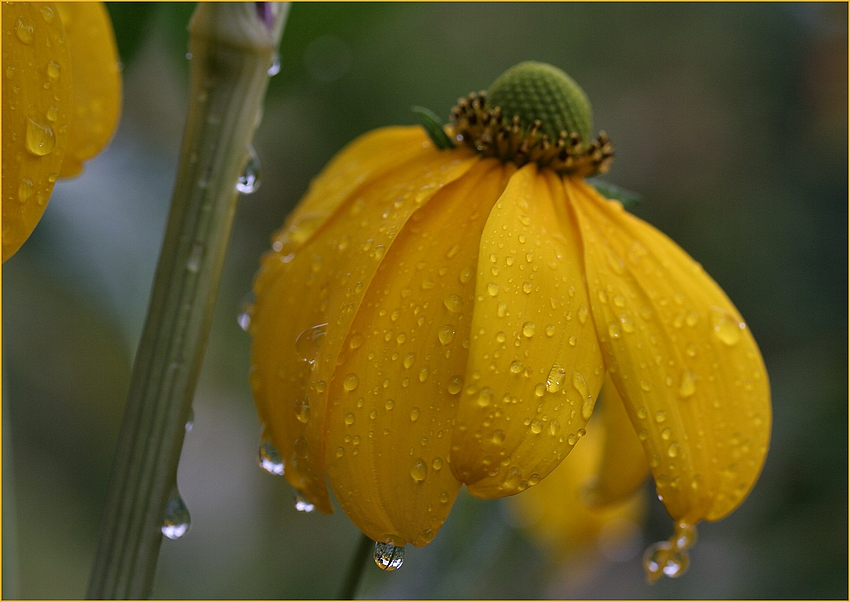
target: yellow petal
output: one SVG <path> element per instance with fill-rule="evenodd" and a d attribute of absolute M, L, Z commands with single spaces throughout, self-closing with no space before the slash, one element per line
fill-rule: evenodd
<path fill-rule="evenodd" d="M 356 186 L 348 185 L 352 174 L 346 167 L 347 161 L 334 161 L 313 184 L 305 202 L 325 215 L 315 220 L 308 218 L 313 211 L 297 209 L 295 218 L 286 226 L 265 258 L 254 287 L 256 296 L 250 330 L 254 338 L 252 356 L 252 385 L 259 414 L 286 464 L 285 477 L 322 511 L 331 511 L 324 479 L 325 428 L 328 387 L 350 325 L 384 253 L 408 218 L 442 186 L 461 176 L 476 160 L 472 152 L 438 153 L 430 144 L 421 128 L 407 128 L 407 133 L 391 129 L 369 135 L 365 146 L 356 141 L 346 152 L 350 161 L 362 161 L 370 171 Z M 400 164 L 397 144 L 400 132 L 413 149 Z M 337 190 L 340 197 L 327 206 L 318 196 L 321 190 Z M 359 160 L 350 151 L 360 147 Z M 381 146 L 382 133 L 389 145 Z M 393 169 L 383 169 L 382 160 Z"/>
<path fill-rule="evenodd" d="M 79 174 L 83 168 L 83 163 L 98 154 L 110 140 L 117 126 L 121 108 L 121 78 L 118 54 L 110 19 L 103 3 L 85 2 L 68 2 L 56 4 L 64 27 L 73 71 L 74 81 L 73 91 L 74 105 L 67 149 L 60 171 L 60 177 L 70 177 Z"/>
<path fill-rule="evenodd" d="M 29 236 L 41 217 L 59 173 L 68 140 L 68 130 L 72 115 L 72 87 L 70 58 L 56 4 L 16 3 L 2 4 L 3 85 L 2 90 L 2 189 L 3 230 L 2 234 L 3 262 L 12 256 Z"/>
<path fill-rule="evenodd" d="M 338 502 L 357 526 L 372 539 L 400 545 L 409 542 L 418 546 L 428 544 L 445 520 L 462 484 L 453 475 L 448 462 L 451 440 L 451 425 L 459 401 L 460 381 L 464 373 L 475 289 L 472 271 L 477 261 L 479 238 L 491 206 L 504 188 L 510 168 L 492 159 L 479 162 L 461 178 L 443 188 L 409 219 L 385 254 L 351 326 L 347 348 L 342 351 L 329 392 L 332 401 L 327 418 L 327 476 Z"/>
<path fill-rule="evenodd" d="M 519 523 L 527 529 L 551 552 L 564 557 L 581 555 L 586 558 L 587 553 L 599 547 L 609 550 L 623 544 L 625 540 L 640 532 L 645 503 L 642 495 L 633 493 L 614 503 L 601 507 L 588 504 L 585 495 L 588 484 L 592 482 L 605 452 L 615 434 L 607 432 L 602 417 L 593 417 L 589 423 L 587 436 L 578 442 L 571 454 L 539 485 L 511 499 L 510 506 Z"/>
<path fill-rule="evenodd" d="M 593 323 L 588 317 L 588 301 L 583 279 L 577 233 L 567 214 L 567 202 L 556 174 L 529 165 L 516 172 L 490 214 L 481 240 L 476 279 L 476 296 L 464 390 L 453 433 L 452 470 L 476 497 L 498 497 L 514 494 L 544 478 L 567 454 L 584 432 L 604 377 L 602 360 Z"/>
<path fill-rule="evenodd" d="M 615 503 L 627 498 L 645 483 L 649 472 L 649 466 L 638 436 L 637 437 L 618 391 L 609 379 L 605 379 L 600 395 L 601 405 L 599 412 L 602 429 L 606 432 L 605 444 L 600 463 L 599 474 L 588 491 L 588 500 L 599 506 Z"/>
<path fill-rule="evenodd" d="M 336 210 L 345 201 L 364 184 L 392 171 L 413 158 L 423 156 L 431 146 L 420 128 L 406 127 L 387 127 L 364 134 L 349 144 L 336 155 L 312 182 L 308 191 L 287 219 L 286 224 L 273 237 L 273 249 L 284 255 L 293 253 L 303 246 Z"/>
<path fill-rule="evenodd" d="M 611 378 L 621 394 L 636 431 L 647 431 L 644 444 L 659 494 L 672 517 L 679 522 L 692 525 L 702 519 L 718 520 L 736 508 L 754 485 L 766 455 L 770 433 L 771 413 L 768 379 L 758 347 L 735 307 L 711 278 L 683 250 L 651 226 L 624 211 L 619 203 L 607 201 L 583 181 L 569 180 L 565 184 L 581 229 L 592 311 Z"/>

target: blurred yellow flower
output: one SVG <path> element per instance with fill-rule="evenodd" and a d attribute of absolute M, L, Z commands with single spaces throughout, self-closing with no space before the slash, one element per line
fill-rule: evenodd
<path fill-rule="evenodd" d="M 121 102 L 120 66 L 110 20 L 103 3 L 40 3 L 4 2 L 2 8 L 2 41 L 4 78 L 2 89 L 2 151 L 3 261 L 12 256 L 29 236 L 41 217 L 57 178 L 74 176 L 81 172 L 83 162 L 95 156 L 109 141 L 117 125 Z"/>
<path fill-rule="evenodd" d="M 506 497 L 538 484 L 563 461 L 583 435 L 606 377 L 623 399 L 622 419 L 609 426 L 599 477 L 591 495 L 600 504 L 623 498 L 644 481 L 649 466 L 662 502 L 679 527 L 674 537 L 650 550 L 655 574 L 670 573 L 691 542 L 679 537 L 702 519 L 718 520 L 738 506 L 754 484 L 768 449 L 771 415 L 767 377 L 758 348 L 734 305 L 694 260 L 660 232 L 600 195 L 583 177 L 607 169 L 612 150 L 604 135 L 590 143 L 590 110 L 582 91 L 563 72 L 541 64 L 524 64 L 504 74 L 488 91 L 459 101 L 448 137 L 416 127 L 387 127 L 362 136 L 338 154 L 313 183 L 264 256 L 254 285 L 252 383 L 263 432 L 262 454 L 296 488 L 305 501 L 326 513 L 332 510 L 327 483 L 347 515 L 371 539 L 390 546 L 427 545 L 443 524 L 462 484 L 480 498 Z"/>

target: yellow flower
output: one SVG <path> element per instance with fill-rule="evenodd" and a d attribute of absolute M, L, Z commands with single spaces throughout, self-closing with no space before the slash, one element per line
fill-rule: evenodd
<path fill-rule="evenodd" d="M 555 559 L 573 563 L 580 558 L 587 559 L 596 549 L 609 557 L 622 558 L 632 556 L 645 508 L 645 501 L 641 492 L 633 489 L 644 482 L 648 467 L 637 438 L 631 433 L 616 432 L 619 425 L 631 429 L 623 404 L 610 381 L 606 381 L 600 396 L 601 407 L 596 409 L 587 429 L 587 433 L 572 451 L 569 460 L 563 462 L 537 486 L 520 495 L 512 497 L 510 507 L 517 522 L 533 535 Z M 604 504 L 596 503 L 599 470 L 606 448 L 606 440 L 610 446 L 615 443 L 633 446 L 628 459 L 638 464 L 621 472 L 625 480 L 616 482 L 621 494 Z M 638 474 L 640 479 L 627 484 L 627 479 Z"/>
<path fill-rule="evenodd" d="M 475 496 L 491 498 L 513 495 L 537 484 L 559 465 L 583 436 L 604 380 L 609 378 L 624 402 L 628 423 L 608 426 L 627 437 L 608 437 L 594 497 L 599 504 L 623 498 L 644 480 L 649 465 L 663 503 L 678 526 L 673 538 L 651 549 L 647 564 L 656 576 L 682 560 L 696 522 L 721 519 L 741 503 L 759 474 L 767 450 L 771 418 L 767 376 L 757 345 L 733 304 L 697 263 L 660 232 L 600 195 L 583 177 L 606 169 L 613 153 L 605 135 L 590 143 L 590 111 L 583 93 L 563 72 L 533 62 L 507 71 L 486 94 L 470 95 L 453 110 L 452 138 L 434 135 L 442 150 L 418 127 L 392 127 L 365 134 L 339 153 L 315 180 L 264 256 L 254 285 L 252 383 L 268 451 L 278 449 L 288 480 L 306 500 L 324 512 L 332 511 L 326 480 L 341 507 L 365 534 L 384 545 L 427 545 L 442 525 L 462 484 Z"/>
<path fill-rule="evenodd" d="M 110 21 L 104 5 L 97 3 L 42 3 L 4 2 L 2 8 L 2 43 L 4 76 L 2 90 L 2 151 L 3 261 L 12 256 L 29 236 L 41 217 L 57 178 L 74 176 L 81 172 L 83 162 L 93 157 L 107 144 L 117 125 L 121 101 L 120 65 Z"/>

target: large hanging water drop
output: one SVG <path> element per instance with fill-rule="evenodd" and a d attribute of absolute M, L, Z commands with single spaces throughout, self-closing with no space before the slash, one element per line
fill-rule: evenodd
<path fill-rule="evenodd" d="M 374 556 L 375 563 L 380 568 L 387 571 L 392 571 L 396 570 L 402 566 L 404 559 L 404 547 L 386 543 L 376 542 Z"/>
<path fill-rule="evenodd" d="M 294 505 L 295 509 L 299 512 L 308 513 L 312 512 L 315 508 L 315 506 L 300 495 L 296 495 L 294 499 Z"/>
<path fill-rule="evenodd" d="M 655 543 L 646 550 L 643 557 L 643 563 L 648 580 L 651 584 L 664 576 L 673 578 L 678 577 L 685 573 L 689 566 L 689 557 L 687 551 L 696 541 L 696 529 L 692 526 L 685 523 L 679 523 L 675 528 L 673 536 L 668 540 Z"/>
<path fill-rule="evenodd" d="M 189 530 L 191 519 L 188 509 L 175 486 L 166 504 L 164 520 L 161 529 L 162 534 L 166 537 L 173 540 L 179 539 Z"/>
<path fill-rule="evenodd" d="M 253 146 L 248 146 L 249 155 L 248 160 L 242 172 L 237 181 L 236 187 L 239 192 L 245 194 L 250 194 L 254 192 L 259 188 L 261 181 L 261 174 L 262 170 L 260 160 Z"/>
<path fill-rule="evenodd" d="M 284 463 L 278 451 L 270 441 L 264 439 L 259 446 L 258 461 L 259 466 L 268 473 L 277 476 L 282 476 L 284 473 Z"/>

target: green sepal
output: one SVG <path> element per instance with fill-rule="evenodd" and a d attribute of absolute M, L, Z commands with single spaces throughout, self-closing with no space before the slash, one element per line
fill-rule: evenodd
<path fill-rule="evenodd" d="M 627 209 L 632 209 L 645 199 L 641 194 L 626 189 L 606 181 L 594 178 L 586 181 L 593 186 L 598 192 L 607 198 L 619 201 Z"/>
<path fill-rule="evenodd" d="M 423 127 L 430 138 L 439 149 L 455 148 L 455 144 L 443 129 L 442 123 L 439 118 L 434 112 L 427 108 L 418 106 L 411 107 L 412 112 L 418 116 Z"/>

